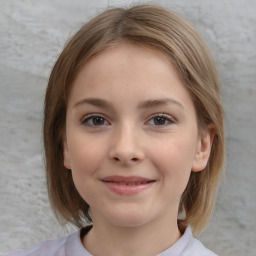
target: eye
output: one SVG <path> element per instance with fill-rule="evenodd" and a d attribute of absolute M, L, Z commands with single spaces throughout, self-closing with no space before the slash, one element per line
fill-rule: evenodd
<path fill-rule="evenodd" d="M 158 126 L 166 126 L 176 122 L 174 120 L 171 116 L 164 114 L 157 114 L 153 116 L 148 122 L 148 124 Z"/>
<path fill-rule="evenodd" d="M 88 126 L 95 127 L 100 126 L 109 125 L 109 123 L 103 116 L 99 115 L 88 115 L 82 120 L 82 124 Z"/>

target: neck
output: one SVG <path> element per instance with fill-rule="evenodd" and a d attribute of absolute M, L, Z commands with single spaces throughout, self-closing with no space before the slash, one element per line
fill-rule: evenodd
<path fill-rule="evenodd" d="M 177 225 L 177 217 L 174 221 L 164 218 L 160 218 L 150 223 L 135 227 L 121 227 L 113 225 L 107 222 L 102 222 L 94 221 L 94 225 L 90 232 L 84 237 L 83 242 L 84 245 L 90 253 L 96 256 L 109 255 L 115 256 L 118 255 L 126 256 L 130 255 L 137 256 L 137 255 L 142 256 L 156 255 L 164 251 L 170 247 L 179 239 L 181 235 Z"/>

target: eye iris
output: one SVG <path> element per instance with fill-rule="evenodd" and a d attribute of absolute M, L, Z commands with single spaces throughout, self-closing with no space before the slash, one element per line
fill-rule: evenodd
<path fill-rule="evenodd" d="M 94 125 L 103 125 L 104 123 L 104 118 L 100 117 L 94 117 L 93 120 L 92 119 Z"/>
<path fill-rule="evenodd" d="M 162 117 L 158 116 L 160 117 L 155 117 L 154 120 L 154 124 L 157 125 L 161 125 L 165 124 L 166 119 L 163 117 Z"/>

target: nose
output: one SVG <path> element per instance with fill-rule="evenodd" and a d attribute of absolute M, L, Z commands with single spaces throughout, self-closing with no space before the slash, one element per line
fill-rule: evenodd
<path fill-rule="evenodd" d="M 141 141 L 140 134 L 139 136 L 138 132 L 135 127 L 127 125 L 123 125 L 125 126 L 119 128 L 115 130 L 112 138 L 111 149 L 109 154 L 111 161 L 121 165 L 127 165 L 125 166 L 137 164 L 144 160 L 145 159 L 145 155 Z"/>

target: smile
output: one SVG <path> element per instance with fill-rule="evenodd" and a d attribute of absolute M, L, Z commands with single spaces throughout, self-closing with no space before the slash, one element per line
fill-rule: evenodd
<path fill-rule="evenodd" d="M 141 177 L 135 176 L 129 177 L 115 176 L 111 176 L 101 179 L 101 180 L 106 186 L 109 189 L 113 192 L 120 195 L 133 195 L 141 192 L 147 189 L 153 185 L 156 181 L 154 180 L 148 179 Z"/>
<path fill-rule="evenodd" d="M 122 182 L 112 182 L 115 183 L 121 185 L 131 186 L 135 185 L 146 184 L 152 181 L 146 181 L 144 182 L 126 182 L 128 183 Z M 111 182 L 112 181 L 105 181 L 107 182 Z"/>

